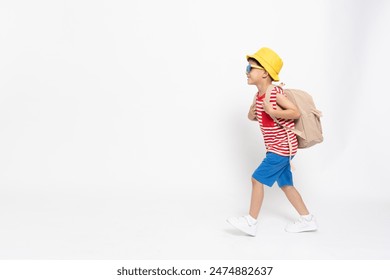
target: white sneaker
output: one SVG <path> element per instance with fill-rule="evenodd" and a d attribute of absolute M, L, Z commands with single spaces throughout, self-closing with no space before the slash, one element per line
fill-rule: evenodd
<path fill-rule="evenodd" d="M 234 227 L 247 234 L 252 236 L 256 236 L 257 227 L 257 223 L 251 224 L 247 217 L 243 216 L 241 217 L 231 217 L 227 219 L 227 222 L 231 224 Z"/>
<path fill-rule="evenodd" d="M 318 227 L 315 219 L 312 215 L 310 220 L 301 217 L 296 221 L 293 223 L 286 226 L 285 231 L 292 233 L 298 233 L 303 232 L 316 231 Z"/>

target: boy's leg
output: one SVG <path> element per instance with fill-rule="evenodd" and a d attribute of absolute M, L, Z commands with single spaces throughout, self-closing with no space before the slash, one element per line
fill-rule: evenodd
<path fill-rule="evenodd" d="M 255 179 L 253 177 L 251 178 L 252 182 L 252 190 L 250 208 L 249 215 L 255 219 L 257 219 L 261 208 L 264 196 L 264 188 L 263 184 L 259 182 Z"/>
<path fill-rule="evenodd" d="M 292 175 L 290 163 L 288 163 L 288 164 L 283 172 L 282 172 L 277 180 L 278 185 L 279 185 L 292 205 L 301 216 L 303 215 L 307 215 L 310 213 L 309 212 L 301 196 L 294 186 L 293 181 L 293 175 Z"/>
<path fill-rule="evenodd" d="M 287 197 L 290 202 L 296 210 L 301 216 L 303 215 L 307 215 L 310 213 L 309 212 L 301 196 L 294 186 L 285 186 L 283 187 L 281 187 L 281 188 Z"/>

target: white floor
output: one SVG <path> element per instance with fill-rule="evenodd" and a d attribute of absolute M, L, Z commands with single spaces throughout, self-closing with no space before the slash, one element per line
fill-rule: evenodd
<path fill-rule="evenodd" d="M 296 217 L 295 213 L 281 192 L 276 189 L 267 189 L 261 216 L 258 234 L 255 238 L 246 236 L 232 228 L 224 221 L 229 215 L 244 214 L 247 206 L 241 199 L 250 193 L 245 191 L 241 197 L 237 197 L 237 193 L 228 192 L 222 195 L 213 190 L 206 196 L 202 196 L 193 188 L 184 189 L 174 197 L 161 189 L 152 191 L 145 187 L 143 192 L 132 195 L 130 187 L 125 185 L 120 187 L 99 186 L 60 187 L 50 186 L 33 188 L 29 191 L 21 187 L 1 191 L 0 204 L 0 259 L 7 259 L 390 259 L 390 228 L 389 221 L 390 205 L 384 200 L 371 201 L 367 199 L 345 202 L 345 198 L 316 197 L 309 193 L 310 203 L 320 225 L 320 230 L 314 233 L 292 234 L 284 232 L 284 225 Z"/>

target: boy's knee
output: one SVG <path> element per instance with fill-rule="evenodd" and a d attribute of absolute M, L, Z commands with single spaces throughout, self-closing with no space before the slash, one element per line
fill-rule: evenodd
<path fill-rule="evenodd" d="M 280 188 L 283 192 L 288 193 L 294 190 L 294 187 L 292 186 L 284 186 Z"/>
<path fill-rule="evenodd" d="M 258 185 L 260 186 L 263 184 L 261 183 L 255 179 L 256 178 L 251 177 L 252 186 Z"/>

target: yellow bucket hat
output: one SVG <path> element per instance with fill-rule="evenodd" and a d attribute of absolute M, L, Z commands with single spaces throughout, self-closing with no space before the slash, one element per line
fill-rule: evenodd
<path fill-rule="evenodd" d="M 279 77 L 278 75 L 283 65 L 283 62 L 281 58 L 274 51 L 269 48 L 264 47 L 257 51 L 255 54 L 246 56 L 247 60 L 250 58 L 254 59 L 260 63 L 269 74 L 272 78 L 275 81 L 279 81 Z"/>

